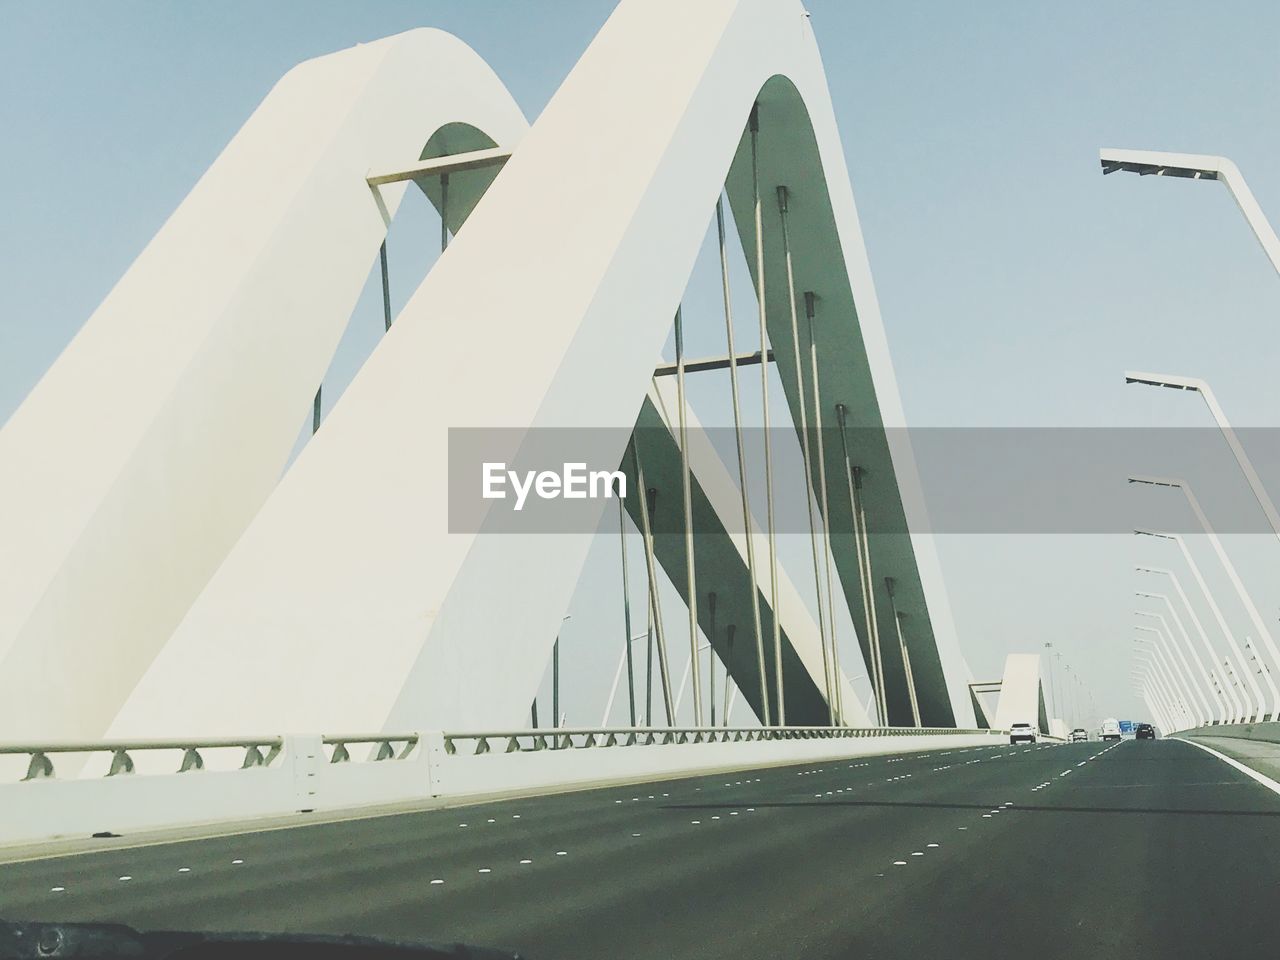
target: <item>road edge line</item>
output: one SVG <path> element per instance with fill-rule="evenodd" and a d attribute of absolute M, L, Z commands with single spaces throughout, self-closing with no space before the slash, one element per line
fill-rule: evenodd
<path fill-rule="evenodd" d="M 1197 747 L 1242 772 L 1273 792 L 1280 796 L 1280 783 L 1275 780 L 1239 761 L 1201 743 L 1180 737 L 1171 737 L 1170 739 L 1185 743 Z"/>

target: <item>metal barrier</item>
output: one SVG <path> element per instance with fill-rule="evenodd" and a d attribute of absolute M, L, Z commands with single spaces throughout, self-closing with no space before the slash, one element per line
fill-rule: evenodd
<path fill-rule="evenodd" d="M 29 762 L 23 781 L 53 779 L 57 777 L 52 757 L 61 754 L 90 754 L 109 753 L 113 756 L 106 777 L 135 773 L 134 753 L 165 751 L 182 751 L 177 773 L 184 773 L 206 769 L 202 750 L 240 748 L 246 750 L 240 769 L 272 766 L 280 757 L 285 741 L 283 735 L 239 738 L 192 738 L 113 740 L 76 742 L 51 742 L 32 744 L 0 744 L 0 756 L 9 755 L 28 756 Z M 371 760 L 403 759 L 419 744 L 419 733 L 405 734 L 374 734 L 328 735 L 321 737 L 321 743 L 332 748 L 329 763 L 351 762 L 349 747 L 358 744 L 378 744 Z"/>
<path fill-rule="evenodd" d="M 24 781 L 56 778 L 52 755 L 111 752 L 112 758 L 107 777 L 133 773 L 135 768 L 131 752 L 171 750 L 182 750 L 182 759 L 177 773 L 204 769 L 204 760 L 199 750 L 223 748 L 242 748 L 246 751 L 241 769 L 270 766 L 280 754 L 285 740 L 280 735 L 254 738 L 228 738 L 120 740 L 83 742 L 53 742 L 25 745 L 0 744 L 0 755 L 25 755 L 30 758 Z"/>
<path fill-rule="evenodd" d="M 1007 735 L 1007 731 L 909 727 L 856 728 L 852 727 L 765 727 L 743 728 L 714 727 L 682 728 L 621 727 L 617 728 L 562 728 L 454 733 L 443 733 L 445 753 L 456 756 L 458 741 L 475 741 L 474 755 L 492 752 L 490 741 L 505 741 L 504 753 L 531 752 L 546 750 L 625 746 L 712 743 L 732 743 L 925 735 Z"/>
<path fill-rule="evenodd" d="M 474 743 L 468 754 L 481 755 L 493 752 L 491 741 L 503 742 L 503 753 L 528 753 L 546 750 L 575 750 L 612 747 L 747 743 L 941 735 L 1006 736 L 1008 731 L 948 728 L 890 727 L 868 728 L 840 727 L 695 727 L 679 728 L 621 727 L 617 728 L 544 728 L 504 731 L 448 732 L 441 733 L 445 755 L 458 755 L 460 743 Z M 52 757 L 59 754 L 112 754 L 108 777 L 135 773 L 134 753 L 153 751 L 182 751 L 178 774 L 206 769 L 202 750 L 237 748 L 246 750 L 240 769 L 271 767 L 280 758 L 285 739 L 282 735 L 260 737 L 147 739 L 23 744 L 0 744 L 0 755 L 26 755 L 29 759 L 25 781 L 57 778 Z M 377 745 L 368 762 L 406 759 L 420 743 L 420 733 L 363 733 L 346 735 L 322 735 L 321 744 L 332 748 L 327 761 L 332 764 L 352 762 L 349 747 L 362 744 Z"/>
<path fill-rule="evenodd" d="M 922 728 L 635 728 L 565 728 L 495 731 L 385 733 L 0 744 L 0 760 L 13 757 L 12 780 L 0 784 L 0 847 L 212 824 L 242 823 L 314 813 L 358 810 L 397 804 L 446 803 L 455 798 L 481 799 L 629 782 L 649 782 L 707 772 L 997 743 L 1008 738 L 1005 731 Z M 97 756 L 85 770 L 65 762 L 62 778 L 55 774 L 54 758 L 75 754 Z M 25 757 L 28 776 L 17 779 Z M 244 754 L 216 755 L 227 748 Z M 163 752 L 175 753 L 171 766 Z"/>

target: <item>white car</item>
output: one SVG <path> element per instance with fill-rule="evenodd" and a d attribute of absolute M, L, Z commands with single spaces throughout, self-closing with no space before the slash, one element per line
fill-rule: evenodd
<path fill-rule="evenodd" d="M 1010 744 L 1016 744 L 1020 742 L 1036 743 L 1038 738 L 1038 732 L 1030 723 L 1022 722 L 1013 723 L 1010 732 Z"/>
<path fill-rule="evenodd" d="M 1069 738 L 1069 741 L 1073 743 L 1078 742 L 1086 742 L 1089 740 L 1087 731 L 1082 728 L 1076 728 L 1071 731 Z"/>
<path fill-rule="evenodd" d="M 1100 732 L 1100 739 L 1103 741 L 1117 741 L 1121 740 L 1121 732 L 1118 720 L 1112 718 L 1108 718 L 1103 721 Z"/>

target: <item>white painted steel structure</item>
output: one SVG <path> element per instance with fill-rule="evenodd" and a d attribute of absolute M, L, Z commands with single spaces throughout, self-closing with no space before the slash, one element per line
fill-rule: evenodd
<path fill-rule="evenodd" d="M 719 594 L 747 640 L 749 599 L 762 597 L 786 676 L 767 677 L 754 656 L 722 656 L 735 684 L 759 715 L 774 686 L 791 724 L 870 723 L 828 642 L 836 595 L 843 596 L 876 680 L 879 721 L 913 722 L 914 732 L 974 725 L 968 682 L 929 528 L 820 57 L 807 17 L 797 0 L 624 0 L 531 129 L 491 70 L 457 39 L 418 30 L 310 61 L 291 71 L 269 95 L 0 434 L 0 736 L 10 742 L 169 737 L 246 737 L 255 731 L 489 729 L 523 724 L 592 535 L 453 531 L 448 514 L 449 429 L 629 428 L 649 415 L 677 437 L 689 541 L 730 561 L 705 572 L 655 549 L 689 606 L 694 645 L 708 588 Z M 816 622 L 772 556 L 772 535 L 732 532 L 733 480 L 686 407 L 650 382 L 712 212 L 723 189 L 761 294 L 761 329 L 772 343 L 789 409 L 856 431 L 848 459 L 817 442 L 814 489 L 820 490 L 827 591 Z M 279 475 L 409 180 L 441 208 L 443 254 L 372 355 L 282 481 Z M 704 741 L 697 759 L 633 750 L 620 777 L 813 756 L 784 736 L 723 757 Z M 299 783 L 320 775 L 319 737 L 296 738 L 282 809 L 302 809 Z M 14 787 L 32 811 L 60 792 L 39 779 Z M 529 759 L 508 760 L 488 789 L 521 787 Z M 541 759 L 537 783 L 578 782 L 582 776 Z M 792 320 L 801 298 L 809 324 L 807 365 Z M 271 813 L 275 787 L 229 815 Z M 359 788 L 362 803 L 396 799 L 372 780 Z M 149 794 L 113 785 L 111 795 L 147 803 Z M 224 781 L 236 795 L 260 769 Z M 758 146 L 759 192 L 754 179 L 748 143 Z M 762 561 L 750 583 L 748 542 Z M 94 803 L 95 786 L 64 808 Z M 625 464 L 623 430 L 612 462 Z"/>
<path fill-rule="evenodd" d="M 1008 730 L 1014 723 L 1025 722 L 1045 733 L 1050 733 L 1044 722 L 1043 698 L 1041 687 L 1040 654 L 1010 654 L 1006 656 L 993 727 Z"/>
<path fill-rule="evenodd" d="M 591 428 L 633 423 L 725 176 L 737 224 L 751 224 L 743 130 L 754 103 L 759 103 L 761 167 L 764 185 L 789 184 L 797 285 L 820 292 L 825 326 L 817 334 L 832 377 L 822 396 L 845 403 L 856 424 L 882 430 L 904 424 L 817 47 L 798 2 L 724 1 L 698 4 L 624 2 L 613 14 L 328 418 L 192 606 L 111 727 L 112 735 L 240 730 L 504 725 L 522 721 L 584 558 L 589 535 L 482 535 L 449 532 L 445 469 L 449 427 Z M 898 583 L 898 601 L 917 625 L 911 666 L 929 692 L 924 723 L 971 723 L 963 667 L 931 541 L 926 534 L 877 536 L 877 571 Z M 877 491 L 869 509 L 914 531 L 927 528 L 911 451 L 899 430 L 861 452 Z M 766 213 L 766 276 L 780 278 L 776 214 Z M 778 324 L 785 315 L 785 284 L 767 282 L 767 314 Z M 836 558 L 847 600 L 854 582 L 852 552 Z M 843 465 L 829 464 L 829 488 L 839 491 Z M 848 505 L 832 503 L 833 527 L 846 520 Z M 661 50 L 664 82 L 654 84 L 651 66 Z M 423 376 L 424 357 L 449 358 Z M 778 350 L 784 384 L 796 382 Z"/>
<path fill-rule="evenodd" d="M 515 144 L 527 129 L 523 116 L 493 71 L 460 40 L 436 30 L 417 30 L 302 63 L 279 81 L 0 432 L 0 730 L 5 738 L 100 737 L 278 481 L 407 184 L 400 182 L 373 191 L 364 181 L 370 171 L 418 159 L 429 149 Z M 469 190 L 455 189 L 453 215 L 460 218 L 483 190 L 483 173 Z M 196 659 L 183 664 L 175 693 L 184 698 L 205 668 Z M 273 698 L 292 686 L 287 668 L 272 676 Z M 155 715 L 149 733 L 160 734 L 171 721 Z M 385 477 L 358 496 L 376 499 Z M 235 669 L 250 673 L 251 656 Z"/>

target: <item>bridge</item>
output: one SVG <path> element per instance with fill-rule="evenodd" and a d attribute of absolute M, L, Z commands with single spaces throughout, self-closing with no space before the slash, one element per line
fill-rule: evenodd
<path fill-rule="evenodd" d="M 493 70 L 455 36 L 420 28 L 307 61 L 279 81 L 0 432 L 0 918 L 168 929 L 343 934 L 495 945 L 538 956 L 1225 956 L 1273 942 L 1280 808 L 1280 650 L 1187 481 L 1134 473 L 1129 483 L 1183 493 L 1255 630 L 1242 647 L 1179 532 L 1136 530 L 1174 544 L 1215 618 L 1207 630 L 1175 570 L 1139 565 L 1139 577 L 1172 579 L 1175 594 L 1141 590 L 1134 685 L 1160 738 L 1110 740 L 1078 671 L 1032 639 L 1012 645 L 999 678 L 973 675 L 951 614 L 818 47 L 808 15 L 794 0 L 623 0 L 542 113 L 530 124 Z M 1274 236 L 1234 165 L 1217 159 L 1103 150 L 1102 170 L 1224 181 L 1267 250 Z M 338 400 L 326 405 L 325 375 L 366 283 L 381 291 L 380 341 Z M 429 204 L 440 241 L 409 277 L 391 271 L 389 227 L 404 204 Z M 1265 511 L 1271 501 L 1205 382 L 1130 372 L 1129 381 L 1199 391 Z M 609 627 L 591 640 L 609 669 L 582 668 L 560 642 L 574 614 Z M 600 711 L 600 723 L 568 723 L 568 700 Z M 391 287 L 415 291 L 395 312 Z"/>

